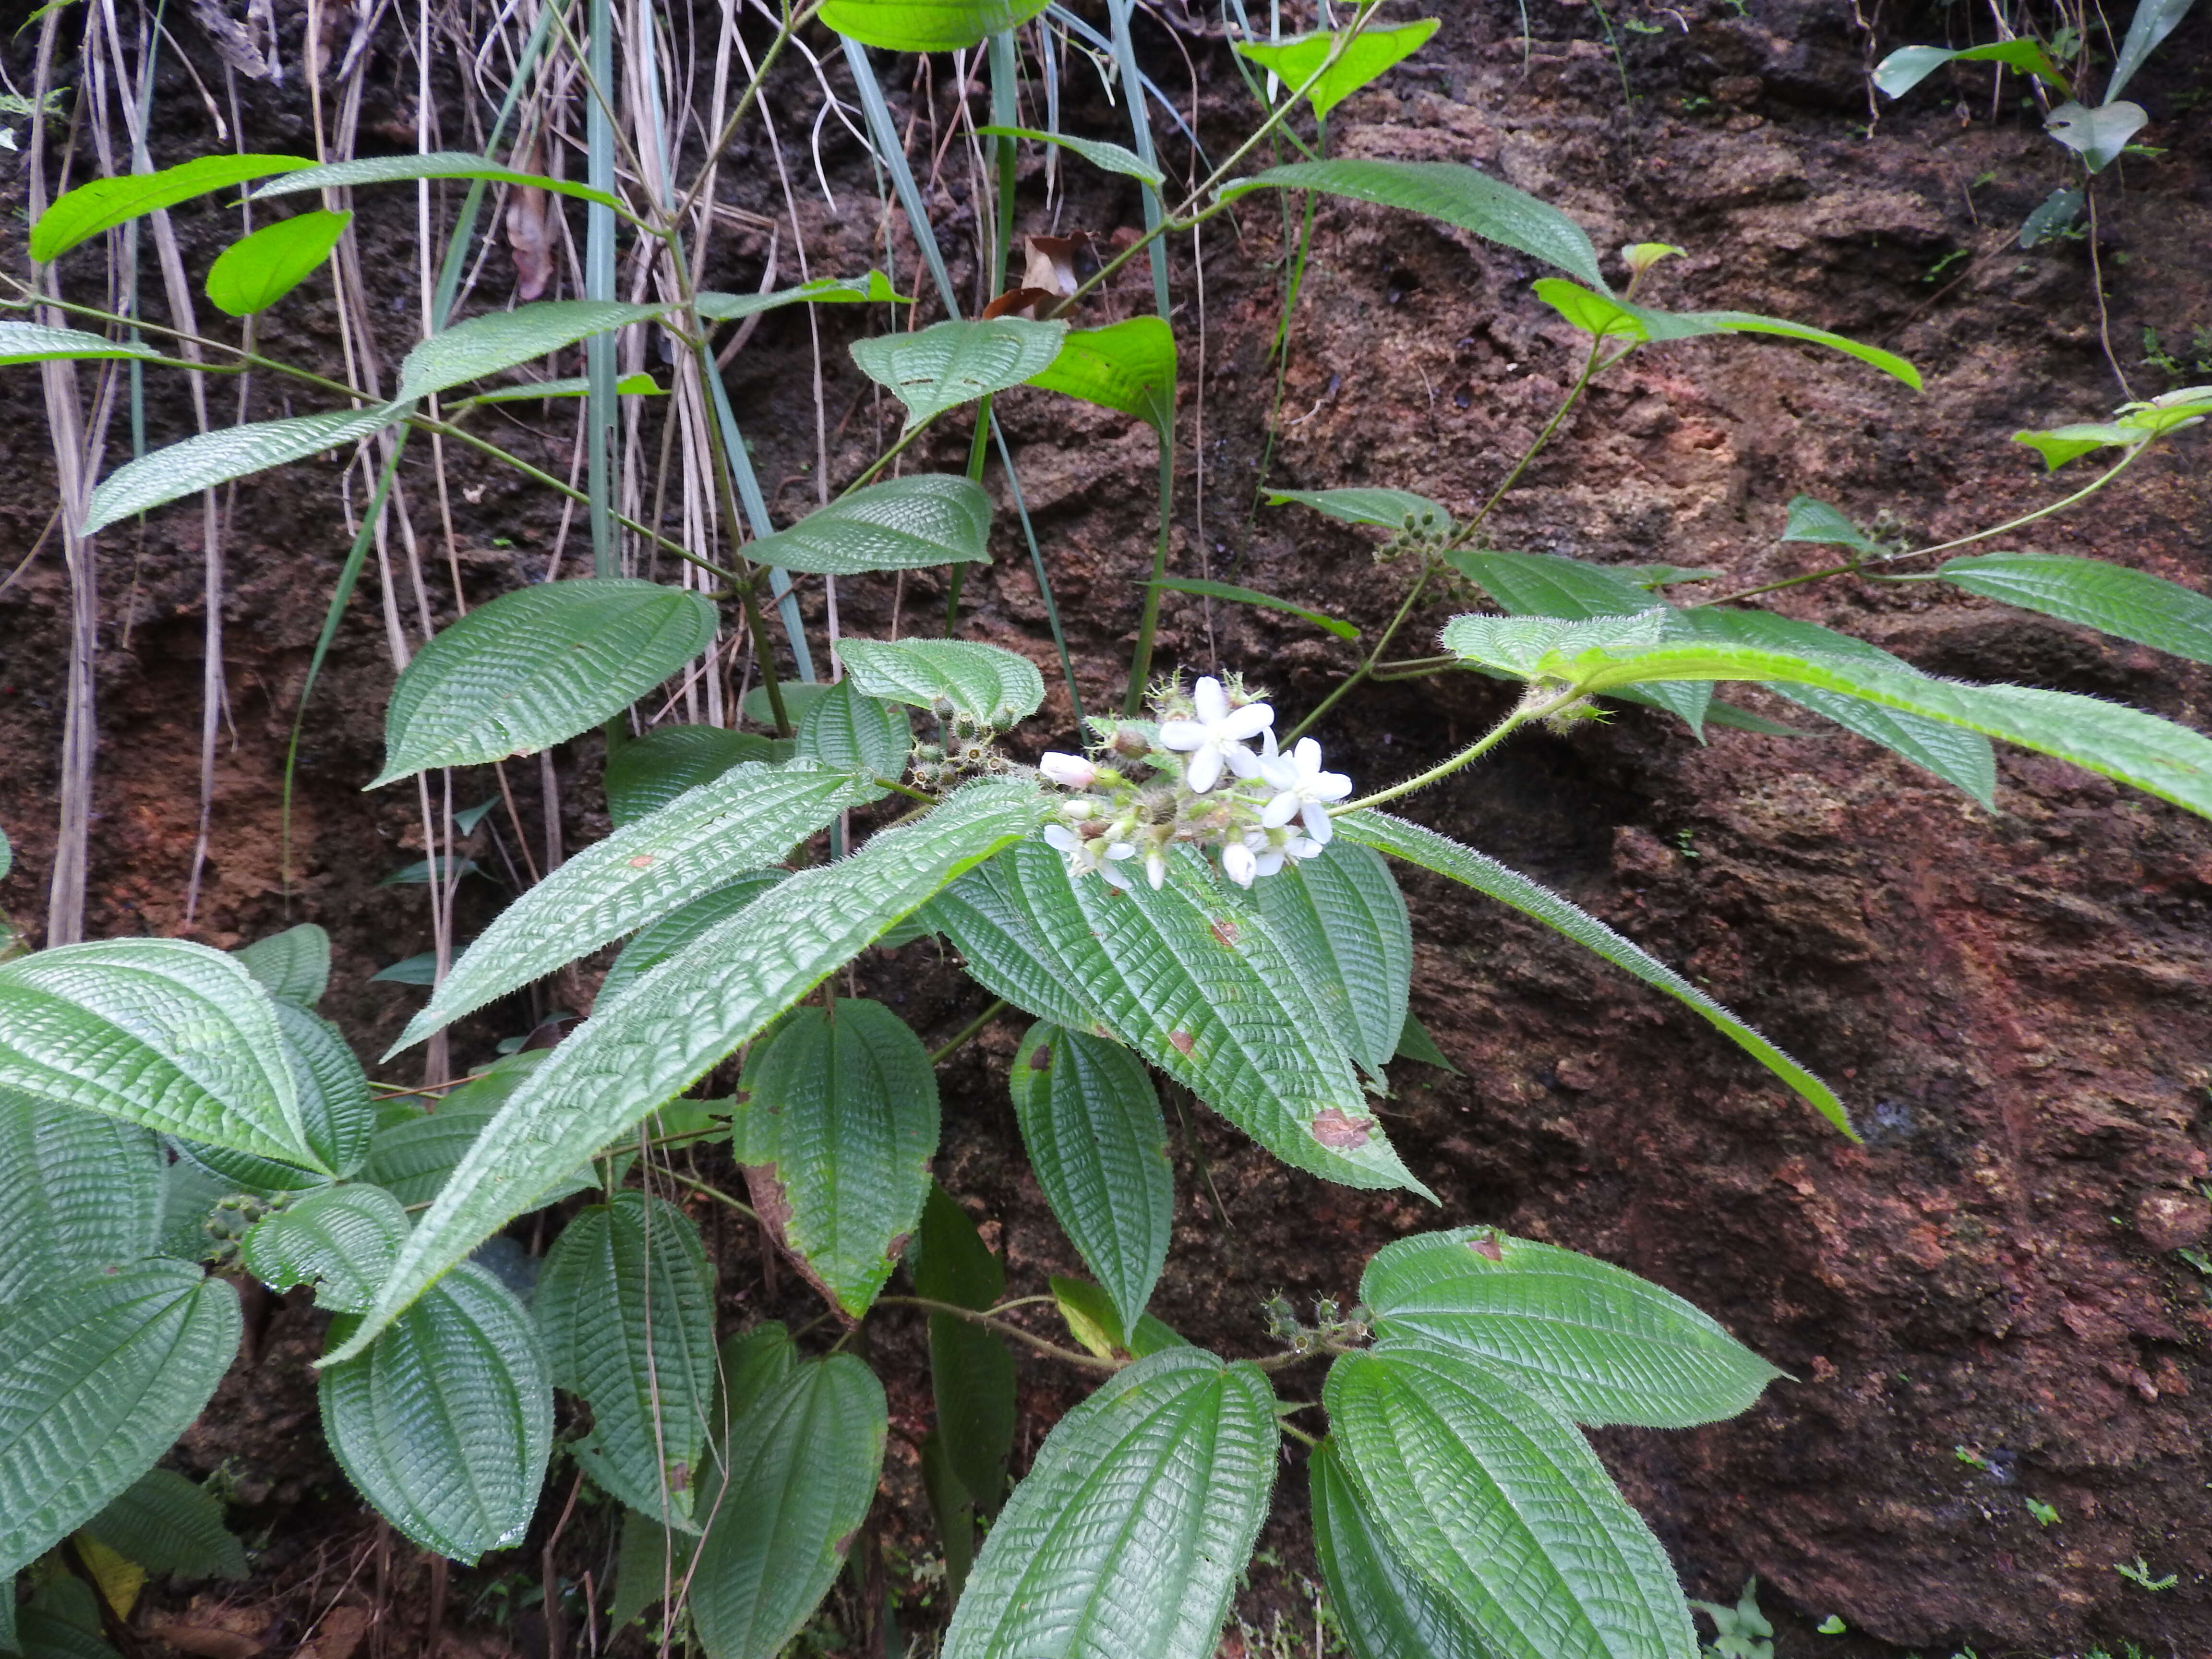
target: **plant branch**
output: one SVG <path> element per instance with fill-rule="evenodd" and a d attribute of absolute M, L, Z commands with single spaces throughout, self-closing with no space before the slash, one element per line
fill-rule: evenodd
<path fill-rule="evenodd" d="M 1490 751 L 1520 726 L 1551 715 L 1583 696 L 1581 690 L 1570 689 L 1542 699 L 1528 695 L 1488 733 L 1447 761 L 1397 785 L 1330 809 L 1333 817 L 1382 805 L 1433 784 Z"/>
<path fill-rule="evenodd" d="M 929 1056 L 933 1066 L 944 1061 L 970 1041 L 1008 1008 L 1009 1005 L 1004 999 L 994 1001 L 958 1033 Z"/>
<path fill-rule="evenodd" d="M 1373 676 L 1382 656 L 1412 612 L 1437 568 L 1434 562 L 1426 560 L 1393 617 L 1364 660 L 1281 740 L 1285 744 L 1293 742 L 1319 721 L 1333 707 L 1361 682 Z"/>
<path fill-rule="evenodd" d="M 1091 1370 L 1109 1373 L 1123 1369 L 1123 1363 L 1061 1347 L 1034 1334 L 1011 1322 L 963 1306 L 918 1297 L 880 1296 L 873 1305 L 904 1307 L 953 1317 L 988 1328 L 1003 1336 L 1017 1341 L 1042 1355 Z"/>

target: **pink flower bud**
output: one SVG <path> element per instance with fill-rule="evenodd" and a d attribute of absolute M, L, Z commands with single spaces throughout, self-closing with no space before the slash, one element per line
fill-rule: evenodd
<path fill-rule="evenodd" d="M 1039 772 L 1049 781 L 1064 787 L 1079 790 L 1089 788 L 1096 780 L 1097 771 L 1092 763 L 1082 757 L 1057 752 L 1048 752 L 1041 757 L 1038 765 Z"/>

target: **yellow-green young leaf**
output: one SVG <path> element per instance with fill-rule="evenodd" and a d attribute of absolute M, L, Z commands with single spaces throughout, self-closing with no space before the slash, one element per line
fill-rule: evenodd
<path fill-rule="evenodd" d="M 1171 1347 L 1191 1346 L 1181 1335 L 1151 1313 L 1140 1314 L 1132 1332 L 1125 1332 L 1112 1297 L 1103 1287 L 1071 1277 L 1050 1275 L 1048 1286 L 1072 1336 L 1087 1350 L 1103 1358 L 1142 1358 Z"/>
<path fill-rule="evenodd" d="M 1158 316 L 1142 316 L 1099 328 L 1069 331 L 1048 368 L 1030 377 L 1026 384 L 1073 397 L 1142 419 L 1165 440 L 1172 440 L 1178 357 L 1171 328 Z"/>
<path fill-rule="evenodd" d="M 161 1131 L 330 1174 L 307 1139 L 298 1089 L 275 1007 L 243 966 L 221 951 L 179 939 L 133 939 L 82 944 L 40 951 L 0 965 L 0 1087 L 124 1118 Z"/>
<path fill-rule="evenodd" d="M 923 473 L 871 485 L 838 498 L 785 530 L 752 542 L 744 551 L 752 562 L 797 572 L 839 575 L 913 568 L 951 562 L 988 562 L 992 508 L 988 495 L 979 485 L 962 477 Z"/>
<path fill-rule="evenodd" d="M 678 952 L 712 927 L 733 915 L 784 878 L 788 872 L 778 867 L 748 872 L 643 927 L 627 942 L 599 986 L 597 1003 L 608 1002 L 650 969 Z"/>
<path fill-rule="evenodd" d="M 507 168 L 469 151 L 448 151 L 368 157 L 319 166 L 311 163 L 253 191 L 252 200 L 301 191 L 351 188 L 363 185 L 429 179 L 477 179 L 526 186 L 622 209 L 620 198 L 580 183 Z"/>
<path fill-rule="evenodd" d="M 0 319 L 0 365 L 67 359 L 154 358 L 161 355 L 150 347 L 115 341 L 82 331 Z"/>
<path fill-rule="evenodd" d="M 1647 1280 L 1592 1257 L 1474 1227 L 1418 1236 L 1390 1243 L 1370 1260 L 1361 1283 L 1360 1298 L 1372 1310 L 1378 1351 L 1409 1346 L 1469 1358 L 1528 1392 L 1543 1395 L 1577 1424 L 1683 1427 L 1719 1420 L 1747 1410 L 1778 1372 L 1690 1304 Z"/>
<path fill-rule="evenodd" d="M 948 1315 L 933 1313 L 928 1322 L 936 1437 L 951 1472 L 975 1510 L 995 1515 L 1004 1498 L 1017 1422 L 1016 1378 L 1013 1359 L 1003 1340 L 984 1327 Z M 943 1188 L 932 1182 L 923 1206 L 912 1267 L 916 1292 L 923 1297 L 982 1311 L 995 1305 L 1006 1294 L 1004 1263 L 983 1243 L 975 1224 Z"/>
<path fill-rule="evenodd" d="M 180 1261 L 155 1259 L 52 1282 L 0 1315 L 0 1490 L 8 1495 L 0 1514 L 0 1583 L 94 1515 L 133 1484 L 198 1416 L 235 1354 L 241 1327 L 236 1296 L 230 1285 Z"/>
<path fill-rule="evenodd" d="M 234 317 L 256 314 L 282 300 L 321 265 L 353 219 L 352 213 L 315 210 L 263 227 L 226 248 L 210 268 L 204 288 L 209 299 L 217 308 Z"/>
<path fill-rule="evenodd" d="M 1358 640 L 1359 631 L 1349 623 L 1278 597 L 1234 585 L 1188 578 L 1165 578 L 1149 585 L 1165 590 L 1279 611 L 1299 617 L 1347 641 Z"/>
<path fill-rule="evenodd" d="M 870 378 L 884 386 L 906 408 L 908 430 L 939 413 L 1026 380 L 1047 369 L 1054 361 L 1069 326 L 1064 322 L 1004 317 L 983 321 L 946 321 L 917 331 L 854 340 L 849 348 L 855 362 Z"/>
<path fill-rule="evenodd" d="M 855 1356 L 842 1353 L 801 1363 L 787 1378 L 762 1397 L 732 1425 L 728 1455 L 730 1474 L 697 1554 L 689 1602 L 695 1627 L 709 1659 L 775 1659 L 806 1620 L 842 1569 L 854 1535 L 866 1519 L 879 1482 L 888 1426 L 884 1393 L 872 1371 Z"/>
<path fill-rule="evenodd" d="M 1824 345 L 1868 363 L 1919 391 L 1923 383 L 1917 370 L 1901 356 L 1830 331 L 1784 319 L 1736 312 L 1674 313 L 1636 305 L 1557 278 L 1545 277 L 1534 283 L 1539 297 L 1572 325 L 1601 337 L 1621 337 L 1640 342 L 1668 342 L 1725 333 L 1762 333 Z"/>
<path fill-rule="evenodd" d="M 347 1358 L 493 1231 L 543 1201 L 579 1164 L 753 1037 L 834 970 L 963 872 L 1029 832 L 1043 810 L 1037 791 L 1024 783 L 974 783 L 956 792 L 924 818 L 879 833 L 848 859 L 800 872 L 649 972 L 550 1052 L 471 1147 L 411 1237 L 377 1307 L 337 1358 Z"/>
<path fill-rule="evenodd" d="M 666 306 L 627 304 L 605 301 L 578 300 L 538 301 L 463 321 L 428 337 L 412 349 L 401 364 L 398 398 L 404 402 L 516 368 L 596 334 L 654 319 L 666 312 Z"/>
<path fill-rule="evenodd" d="M 1426 43 L 1439 26 L 1436 19 L 1426 19 L 1393 27 L 1370 27 L 1353 36 L 1349 31 L 1313 33 L 1277 42 L 1237 41 L 1233 49 L 1275 73 L 1290 90 L 1304 89 L 1317 118 L 1325 120 L 1336 104 L 1374 81 Z M 1346 43 L 1336 61 L 1323 70 L 1322 66 L 1341 41 Z"/>
<path fill-rule="evenodd" d="M 667 805 L 687 790 L 712 781 L 744 761 L 774 763 L 792 758 L 791 748 L 768 738 L 714 726 L 679 724 L 658 726 L 641 737 L 625 742 L 607 758 L 603 781 L 611 822 L 618 830 Z"/>
<path fill-rule="evenodd" d="M 757 1209 L 807 1275 L 836 1306 L 856 1319 L 865 1312 L 890 1276 L 921 1214 L 939 1136 L 939 1097 L 927 1052 L 904 1022 L 880 1002 L 839 999 L 829 1009 L 799 1009 L 746 1058 L 732 1142 Z"/>
<path fill-rule="evenodd" d="M 886 641 L 848 638 L 839 641 L 838 650 L 851 683 L 860 693 L 927 709 L 941 700 L 949 701 L 956 712 L 984 725 L 1003 729 L 1033 714 L 1043 701 L 1043 684 L 1038 670 L 1027 659 L 1000 647 L 975 642 L 922 639 Z"/>
<path fill-rule="evenodd" d="M 322 1188 L 257 1223 L 240 1243 L 246 1267 L 273 1290 L 283 1291 L 301 1283 L 314 1285 L 316 1305 L 340 1312 L 358 1313 L 366 1310 L 394 1261 L 410 1226 L 400 1200 L 380 1188 L 365 1183 Z"/>
<path fill-rule="evenodd" d="M 714 1332 L 714 1276 L 695 1224 L 673 1205 L 629 1189 L 572 1218 L 547 1255 L 532 1304 L 554 1385 L 581 1398 L 591 1407 L 592 1429 L 572 1448 L 579 1463 L 605 1492 L 664 1525 L 695 1532 L 705 1512 L 694 1503 L 705 1462 L 708 1424 L 718 1375 Z"/>
<path fill-rule="evenodd" d="M 1310 1455 L 1309 1468 L 1316 1553 L 1345 1637 L 1360 1659 L 1492 1659 L 1479 1632 L 1439 1589 L 1395 1553 L 1378 1523 L 1362 1505 L 1333 1437 L 1323 1439 Z"/>
<path fill-rule="evenodd" d="M 945 1659 L 1206 1659 L 1213 1653 L 1229 1600 L 1268 1507 L 1279 1442 L 1274 1397 L 1265 1376 L 1249 1364 L 1225 1365 L 1213 1355 L 1184 1346 L 1138 1362 L 1116 1374 L 1054 1426 L 989 1535 L 946 1636 Z"/>
<path fill-rule="evenodd" d="M 711 644 L 718 620 L 713 605 L 696 593 L 636 579 L 607 577 L 544 583 L 510 592 L 472 611 L 433 638 L 402 672 L 386 708 L 386 766 L 369 787 L 380 787 L 433 767 L 464 765 L 534 752 L 598 724 L 669 677 Z"/>
<path fill-rule="evenodd" d="M 2160 578 L 2099 560 L 2051 555 L 2003 553 L 1950 559 L 1936 574 L 1968 592 L 2078 623 L 2199 662 L 2212 662 L 2212 598 Z"/>
<path fill-rule="evenodd" d="M 2153 434 L 2144 428 L 2112 422 L 2070 424 L 2054 428 L 2015 432 L 2013 441 L 2035 449 L 2044 458 L 2048 472 L 2097 449 L 2113 447 L 2132 447 L 2146 441 Z"/>
<path fill-rule="evenodd" d="M 694 307 L 700 317 L 714 321 L 736 320 L 758 313 L 798 303 L 915 303 L 911 296 L 899 295 L 884 273 L 872 269 L 860 278 L 817 278 L 793 288 L 763 293 L 738 294 L 708 291 L 696 295 Z"/>
<path fill-rule="evenodd" d="M 2038 40 L 2022 39 L 1956 50 L 1924 46 L 1907 46 L 1892 52 L 1875 66 L 1871 77 L 1875 86 L 1890 98 L 1899 98 L 1939 68 L 1954 62 L 1996 61 L 2051 84 L 2065 96 L 2069 84 Z"/>
<path fill-rule="evenodd" d="M 0 1088 L 0 1308 L 87 1269 L 134 1262 L 154 1252 L 161 1216 L 164 1158 L 161 1142 L 152 1131 L 100 1113 Z"/>
<path fill-rule="evenodd" d="M 1164 173 L 1123 145 L 1037 129 L 1008 125 L 984 125 L 976 130 L 979 137 L 1024 139 L 1067 149 L 1103 170 L 1139 179 L 1157 188 L 1165 181 Z"/>
<path fill-rule="evenodd" d="M 905 52 L 921 53 L 961 50 L 978 45 L 988 36 L 1012 30 L 1042 11 L 1048 0 L 828 0 L 821 10 L 821 21 L 839 33 L 866 45 Z"/>
<path fill-rule="evenodd" d="M 317 924 L 301 923 L 238 949 L 232 954 L 276 1000 L 311 1011 L 327 988 L 331 958 L 328 933 Z"/>
<path fill-rule="evenodd" d="M 898 781 L 905 775 L 914 744 L 910 720 L 904 709 L 862 694 L 848 680 L 837 683 L 824 696 L 814 702 L 799 721 L 796 742 L 799 757 L 850 774 L 856 779 L 855 790 L 868 799 L 878 799 L 888 791 L 875 787 L 874 780 Z"/>
<path fill-rule="evenodd" d="M 1332 842 L 1321 856 L 1286 868 L 1253 889 L 1257 907 L 1296 960 L 1322 1014 L 1346 1033 L 1346 1046 L 1379 1085 L 1407 1024 L 1413 956 L 1410 921 L 1404 900 L 1382 857 L 1366 847 Z"/>
<path fill-rule="evenodd" d="M 89 535 L 116 522 L 202 489 L 331 450 L 342 450 L 405 417 L 410 407 L 404 401 L 354 410 L 332 411 L 217 429 L 155 451 L 119 467 L 96 487 L 88 504 L 83 533 Z"/>
<path fill-rule="evenodd" d="M 149 1471 L 83 1527 L 84 1533 L 151 1574 L 239 1579 L 247 1575 L 241 1542 L 225 1527 L 223 1503 L 214 1493 L 173 1470 L 157 1468 Z"/>
<path fill-rule="evenodd" d="M 33 262 L 46 263 L 102 231 L 155 210 L 228 186 L 271 174 L 313 168 L 315 164 L 307 158 L 278 155 L 252 154 L 204 156 L 157 172 L 95 179 L 64 193 L 33 225 L 27 249 Z"/>

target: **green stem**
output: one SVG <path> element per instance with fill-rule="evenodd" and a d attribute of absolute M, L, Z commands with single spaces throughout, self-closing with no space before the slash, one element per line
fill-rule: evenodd
<path fill-rule="evenodd" d="M 1331 809 L 1332 817 L 1377 806 L 1421 789 L 1441 780 L 1486 754 L 1521 726 L 1547 716 L 1578 700 L 1583 694 L 1577 690 L 1568 690 L 1540 701 L 1527 696 L 1486 735 L 1445 762 L 1395 786 Z"/>
<path fill-rule="evenodd" d="M 757 1223 L 761 1219 L 758 1212 L 750 1206 L 709 1183 L 696 1179 L 672 1168 L 663 1168 L 655 1172 L 706 1195 L 712 1197 L 742 1213 Z"/>
<path fill-rule="evenodd" d="M 929 1056 L 933 1066 L 944 1061 L 970 1041 L 1008 1008 L 1009 1004 L 1002 999 L 994 1001 L 958 1033 Z"/>
<path fill-rule="evenodd" d="M 1281 1433 L 1299 1442 L 1310 1450 L 1317 1449 L 1320 1440 L 1289 1423 L 1278 1419 L 1278 1428 Z"/>
<path fill-rule="evenodd" d="M 1631 347 L 1609 358 L 1601 358 L 1603 337 L 1594 337 L 1589 353 L 1581 373 L 1559 406 L 1477 513 L 1455 532 L 1449 545 L 1455 548 L 1467 545 L 1578 404 L 1591 383 L 1601 374 L 1618 363 L 1636 348 Z"/>
<path fill-rule="evenodd" d="M 919 1297 L 883 1296 L 877 1297 L 874 1306 L 904 1307 L 953 1317 L 988 1328 L 1006 1338 L 1012 1339 L 1045 1356 L 1091 1370 L 1111 1373 L 1124 1368 L 1122 1363 L 1064 1348 L 1036 1336 L 1015 1324 L 960 1305 Z"/>
<path fill-rule="evenodd" d="M 1410 615 L 1437 567 L 1431 562 L 1425 564 L 1392 619 L 1362 663 L 1281 740 L 1285 744 L 1296 740 L 1326 714 L 1344 696 L 1364 680 L 1372 676 L 1382 655 Z"/>

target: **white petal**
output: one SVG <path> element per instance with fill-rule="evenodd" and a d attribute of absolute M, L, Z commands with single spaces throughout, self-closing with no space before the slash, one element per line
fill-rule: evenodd
<path fill-rule="evenodd" d="M 1164 854 L 1156 850 L 1147 854 L 1145 866 L 1146 877 L 1151 888 L 1157 891 L 1163 886 L 1166 872 Z"/>
<path fill-rule="evenodd" d="M 1243 741 L 1272 726 L 1273 712 L 1270 705 L 1264 702 L 1253 702 L 1224 713 L 1221 718 L 1207 722 L 1216 727 L 1219 736 L 1226 739 Z"/>
<path fill-rule="evenodd" d="M 1040 773 L 1053 782 L 1072 789 L 1089 788 L 1096 778 L 1096 767 L 1092 763 L 1080 757 L 1049 751 L 1041 757 L 1038 764 Z"/>
<path fill-rule="evenodd" d="M 1255 856 L 1256 873 L 1261 876 L 1271 876 L 1279 872 L 1285 863 L 1284 853 L 1271 849 Z"/>
<path fill-rule="evenodd" d="M 1060 824 L 1049 824 L 1043 830 L 1044 837 L 1048 844 L 1057 850 L 1066 853 L 1073 852 L 1081 845 L 1081 838 L 1072 830 Z"/>
<path fill-rule="evenodd" d="M 1285 845 L 1283 850 L 1286 856 L 1294 860 L 1306 860 L 1320 857 L 1325 850 L 1321 843 L 1311 840 L 1293 840 Z"/>
<path fill-rule="evenodd" d="M 1133 857 L 1137 850 L 1134 846 L 1125 842 L 1115 842 L 1108 846 L 1103 856 L 1107 860 L 1122 860 Z"/>
<path fill-rule="evenodd" d="M 1307 832 L 1315 844 L 1326 845 L 1334 835 L 1333 821 L 1324 806 L 1310 802 L 1305 804 L 1300 815 Z"/>
<path fill-rule="evenodd" d="M 1249 887 L 1257 873 L 1256 861 L 1252 850 L 1237 842 L 1225 848 L 1222 854 L 1223 872 L 1233 882 L 1241 886 Z"/>
<path fill-rule="evenodd" d="M 1295 792 L 1286 791 L 1274 796 L 1261 811 L 1260 822 L 1264 829 L 1276 829 L 1286 824 L 1300 813 L 1301 804 Z"/>
<path fill-rule="evenodd" d="M 1305 792 L 1310 799 L 1325 801 L 1342 799 L 1352 793 L 1352 783 L 1347 775 L 1327 772 L 1315 774 Z"/>
<path fill-rule="evenodd" d="M 1231 769 L 1240 778 L 1249 779 L 1259 775 L 1265 763 L 1241 743 L 1224 742 L 1218 746 Z"/>
<path fill-rule="evenodd" d="M 1197 750 L 1188 763 L 1186 773 L 1186 784 L 1194 793 L 1205 793 L 1212 790 L 1220 778 L 1223 769 L 1223 755 L 1218 746 L 1209 744 Z"/>
<path fill-rule="evenodd" d="M 1111 886 L 1126 890 L 1131 884 L 1131 879 L 1127 872 L 1114 864 L 1109 863 L 1098 866 L 1098 873 Z"/>
<path fill-rule="evenodd" d="M 1302 775 L 1310 777 L 1316 775 L 1320 770 L 1322 761 L 1322 751 L 1316 740 L 1306 737 L 1299 740 L 1291 751 L 1292 760 Z"/>
<path fill-rule="evenodd" d="M 1196 750 L 1212 739 L 1212 734 L 1205 725 L 1181 720 L 1165 722 L 1160 728 L 1159 741 L 1164 747 L 1172 750 L 1186 752 Z"/>
<path fill-rule="evenodd" d="M 1194 703 L 1198 720 L 1207 726 L 1217 726 L 1230 716 L 1231 713 L 1225 692 L 1218 678 L 1209 676 L 1201 678 L 1196 683 L 1194 693 Z"/>

